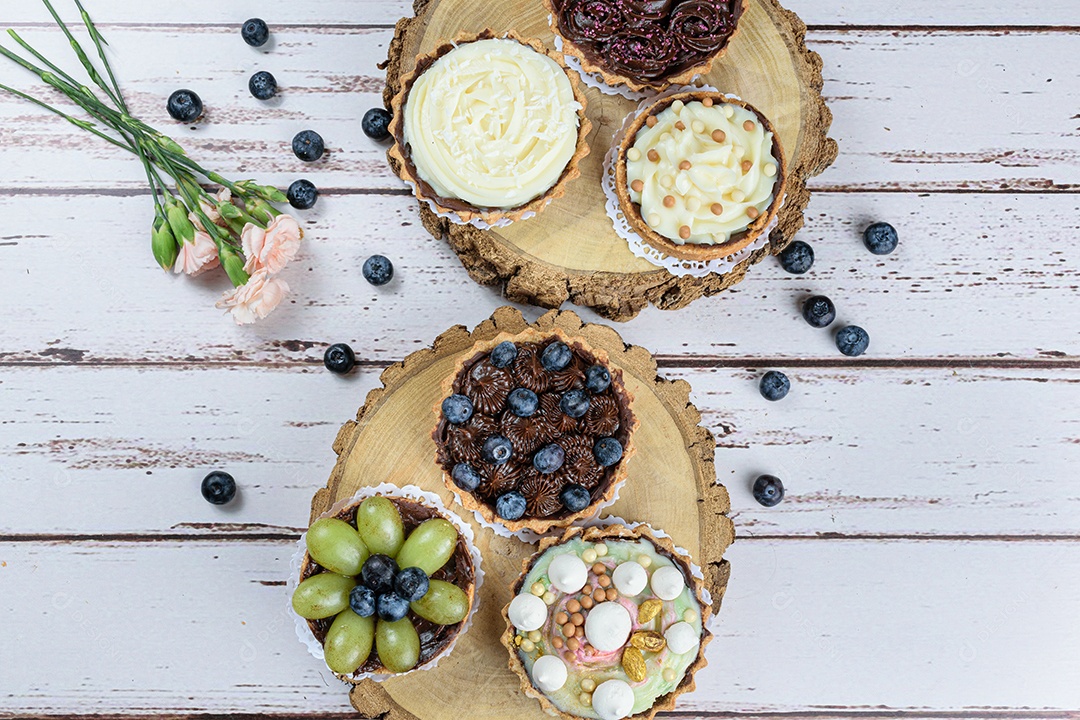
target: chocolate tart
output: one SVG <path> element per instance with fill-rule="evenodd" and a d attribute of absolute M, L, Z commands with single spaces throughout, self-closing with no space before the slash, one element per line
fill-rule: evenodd
<path fill-rule="evenodd" d="M 684 586 L 679 596 L 671 601 L 659 600 L 648 583 L 640 593 L 626 598 L 616 597 L 631 615 L 631 638 L 615 650 L 600 652 L 588 645 L 587 635 L 579 640 L 586 649 L 570 651 L 555 615 L 576 608 L 585 616 L 583 625 L 588 628 L 588 616 L 603 600 L 584 608 L 582 591 L 566 594 L 558 591 L 554 602 L 548 604 L 548 618 L 538 632 L 545 638 L 531 649 L 524 649 L 526 634 L 516 629 L 511 619 L 511 604 L 507 603 L 501 611 L 506 628 L 500 639 L 509 654 L 509 667 L 518 676 L 523 692 L 538 701 L 546 713 L 569 720 L 595 719 L 599 716 L 591 701 L 576 714 L 566 708 L 580 688 L 568 684 L 596 675 L 594 683 L 609 679 L 619 679 L 636 686 L 656 680 L 657 669 L 669 661 L 673 677 L 663 677 L 664 684 L 657 688 L 651 706 L 623 716 L 635 720 L 651 720 L 657 713 L 674 710 L 678 696 L 696 689 L 694 675 L 707 665 L 704 649 L 713 637 L 707 626 L 712 609 L 705 599 L 703 582 L 694 575 L 688 558 L 678 552 L 669 538 L 657 535 L 644 526 L 632 528 L 620 525 L 568 529 L 562 536 L 545 538 L 534 555 L 524 560 L 521 574 L 512 586 L 512 598 L 531 591 L 524 585 L 540 561 L 550 558 L 547 551 L 571 544 L 586 548 L 603 544 L 610 551 L 595 560 L 605 565 L 604 574 L 611 579 L 614 567 L 621 563 L 616 554 L 624 553 L 632 558 L 643 542 L 650 555 L 663 560 L 680 571 Z M 697 643 L 696 653 L 691 656 L 688 648 L 680 659 L 662 655 L 667 648 L 665 638 L 659 648 L 637 643 L 636 635 L 651 635 L 654 643 L 673 625 L 688 618 L 677 610 L 680 604 L 695 615 L 692 621 Z M 531 662 L 552 653 L 570 666 L 566 686 L 561 708 L 534 680 L 524 660 Z M 645 675 L 643 679 L 631 678 L 623 653 L 635 647 L 646 647 L 636 655 L 646 660 L 639 668 Z M 648 620 L 636 614 L 647 601 L 661 604 Z M 589 567 L 585 590 L 598 587 L 599 574 Z M 580 651 L 585 660 L 574 663 Z M 651 566 L 654 573 L 658 568 L 659 560 Z M 671 664 L 682 666 L 681 675 Z M 567 602 L 578 603 L 567 609 Z"/>
<path fill-rule="evenodd" d="M 601 505 L 612 501 L 626 476 L 626 464 L 634 452 L 632 436 L 638 422 L 631 408 L 633 397 L 624 386 L 620 369 L 610 366 L 607 353 L 555 328 L 544 332 L 531 328 L 516 334 L 502 333 L 489 341 L 478 343 L 460 357 L 453 373 L 442 382 L 442 398 L 462 393 L 475 402 L 474 415 L 463 425 L 453 425 L 442 416 L 441 403 L 434 408 L 439 420 L 432 435 L 437 447 L 436 462 L 443 468 L 445 485 L 457 494 L 463 506 L 481 515 L 487 523 L 500 524 L 514 532 L 526 529 L 541 534 L 591 516 Z M 610 385 L 601 393 L 591 393 L 587 414 L 575 420 L 561 411 L 561 394 L 585 387 L 585 372 L 591 365 L 602 365 L 610 374 Z M 520 418 L 506 408 L 509 393 L 520 386 L 537 393 L 540 407 L 528 418 Z M 486 463 L 480 455 L 485 439 L 497 434 L 510 439 L 514 453 L 504 465 Z M 506 520 L 494 512 L 498 497 L 515 489 L 527 497 L 527 511 L 520 519 Z M 535 451 L 548 444 L 558 444 L 565 453 L 564 463 L 555 473 L 538 473 L 532 460 Z M 539 358 L 547 347 L 558 342 L 566 343 L 573 355 L 570 364 L 561 371 L 545 371 Z M 613 436 L 623 447 L 621 460 L 606 467 L 599 464 L 592 451 L 597 440 Z M 562 505 L 559 492 L 569 484 L 583 485 L 590 493 L 589 505 L 574 513 Z M 451 477 L 456 464 L 465 463 L 475 468 L 485 480 L 471 492 L 459 487 Z M 515 360 L 505 369 L 496 368 L 490 361 L 491 350 L 508 340 L 519 348 Z"/>
<path fill-rule="evenodd" d="M 615 160 L 615 188 L 621 209 L 631 227 L 648 244 L 667 255 L 689 261 L 707 261 L 727 257 L 747 247 L 772 224 L 783 202 L 786 186 L 786 161 L 777 132 L 769 120 L 749 103 L 717 92 L 691 90 L 670 95 L 658 101 L 637 116 L 626 129 Z M 753 114 L 764 130 L 772 135 L 772 156 L 777 166 L 773 188 L 773 199 L 767 209 L 747 224 L 746 229 L 733 234 L 727 242 L 711 244 L 697 243 L 677 243 L 652 229 L 642 216 L 641 207 L 631 199 L 627 175 L 627 153 L 634 145 L 641 130 L 646 127 L 650 119 L 666 110 L 677 101 L 687 103 L 702 101 L 721 105 L 726 104 L 741 107 Z"/>
<path fill-rule="evenodd" d="M 738 32 L 739 21 L 746 10 L 748 0 L 544 0 L 551 28 L 563 41 L 562 52 L 578 58 L 584 72 L 600 75 L 608 86 L 624 85 L 635 91 L 662 90 L 673 85 L 689 84 L 696 76 L 709 72 L 715 60 L 723 55 Z"/>
<path fill-rule="evenodd" d="M 399 91 L 391 101 L 392 119 L 388 130 L 394 142 L 387 153 L 388 160 L 398 176 L 412 186 L 415 196 L 422 201 L 430 201 L 439 212 L 453 214 L 465 224 L 478 219 L 492 225 L 506 220 L 512 222 L 541 211 L 553 200 L 564 195 L 569 182 L 580 176 L 579 162 L 591 152 L 586 140 L 593 126 L 586 116 L 586 98 L 579 84 L 579 75 L 566 67 L 562 53 L 546 49 L 538 40 L 525 38 L 512 31 L 498 34 L 488 28 L 478 33 L 460 33 L 452 41 L 444 43 L 431 52 L 417 57 L 412 71 L 401 78 Z M 479 207 L 459 198 L 442 196 L 427 182 L 421 178 L 412 156 L 413 151 L 405 138 L 405 109 L 416 80 L 440 59 L 464 44 L 491 39 L 512 40 L 554 61 L 567 74 L 575 101 L 581 106 L 576 113 L 578 121 L 577 140 L 574 152 L 557 180 L 541 194 L 516 207 L 511 208 Z"/>
<path fill-rule="evenodd" d="M 469 620 L 471 610 L 462 621 L 453 625 L 438 625 L 419 617 L 410 610 L 407 616 L 412 622 L 420 638 L 420 656 L 416 666 L 409 671 L 420 669 L 453 643 Z M 465 539 L 459 534 L 457 544 L 450 560 L 430 578 L 450 582 L 465 592 L 469 599 L 470 609 L 475 603 L 475 570 L 470 549 Z M 418 526 L 426 520 L 444 516 L 434 508 L 411 498 L 384 496 L 394 504 L 402 518 L 406 537 Z M 334 674 L 342 680 L 354 684 L 361 682 L 365 676 L 373 674 L 393 674 L 379 662 L 377 650 L 373 644 L 369 657 L 353 675 Z M 316 620 L 306 620 L 309 629 L 320 644 L 324 644 L 334 617 Z M 301 566 L 299 581 L 303 581 L 326 570 L 305 553 Z M 346 522 L 355 528 L 359 500 L 331 516 Z"/>

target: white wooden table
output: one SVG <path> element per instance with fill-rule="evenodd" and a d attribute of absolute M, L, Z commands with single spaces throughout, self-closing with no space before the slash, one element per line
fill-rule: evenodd
<path fill-rule="evenodd" d="M 789 0 L 810 26 L 809 43 L 821 55 L 841 158 L 815 185 L 803 237 L 819 258 L 811 274 L 796 278 L 767 261 L 736 289 L 672 314 L 649 310 L 618 330 L 658 354 L 663 373 L 686 379 L 718 440 L 717 469 L 731 493 L 739 539 L 728 553 L 734 571 L 699 690 L 680 704 L 679 717 L 895 718 L 1080 717 L 1080 157 L 1080 2 Z M 223 283 L 167 279 L 149 254 L 150 201 L 136 162 L 32 107 L 0 94 L 0 715 L 349 715 L 347 693 L 297 642 L 284 604 L 287 564 L 313 492 L 329 475 L 334 434 L 376 383 L 379 371 L 455 323 L 475 325 L 503 301 L 471 282 L 451 251 L 420 228 L 414 204 L 359 127 L 359 115 L 379 102 L 383 60 L 394 21 L 410 9 L 404 0 L 188 0 L 170 3 L 87 0 L 116 54 L 118 73 L 137 114 L 175 131 L 194 156 L 227 173 L 285 185 L 305 175 L 324 189 L 300 260 L 289 273 L 293 299 L 260 327 L 239 329 L 212 308 Z M 851 362 L 797 317 L 796 299 L 814 290 L 836 300 L 841 320 L 866 326 L 873 340 L 867 358 Z M 36 0 L 4 0 L 0 20 L 58 56 L 66 49 Z M 165 97 L 180 86 L 198 90 L 210 111 L 197 131 L 173 125 L 164 114 Z M 241 499 L 225 510 L 204 503 L 197 489 L 203 474 L 219 467 L 238 477 Z M 898 252 L 881 259 L 863 249 L 858 233 L 875 218 L 893 222 L 903 235 Z M 310 126 L 324 135 L 332 152 L 320 165 L 304 167 L 286 148 L 293 133 Z M 363 359 L 359 372 L 343 380 L 321 368 L 324 346 L 349 341 Z M 761 471 L 783 476 L 790 496 L 773 510 L 755 505 L 748 484 Z M 755 390 L 762 368 L 784 368 L 795 384 L 787 401 L 769 405 Z M 268 108 L 249 98 L 245 80 L 255 68 L 272 70 L 286 91 Z M 382 290 L 363 282 L 358 266 L 375 251 L 393 258 L 399 278 Z M 250 50 L 239 38 L 238 24 L 251 15 L 266 18 L 275 35 L 269 55 Z M 28 75 L 0 64 L 0 82 L 37 88 Z"/>

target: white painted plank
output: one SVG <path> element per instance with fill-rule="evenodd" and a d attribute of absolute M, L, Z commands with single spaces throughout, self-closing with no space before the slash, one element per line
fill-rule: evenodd
<path fill-rule="evenodd" d="M 405 196 L 324 197 L 312 213 L 301 257 L 285 276 L 295 292 L 287 305 L 256 327 L 237 328 L 212 307 L 227 283 L 221 274 L 192 281 L 163 275 L 150 258 L 148 228 L 151 213 L 149 197 L 0 197 L 0 284 L 14 322 L 0 326 L 0 362 L 152 362 L 197 360 L 267 364 L 319 362 L 326 342 L 349 341 L 363 359 L 394 362 L 457 322 L 474 326 L 504 302 L 495 291 L 473 284 L 445 242 L 434 240 L 418 223 L 413 202 Z M 649 310 L 619 329 L 627 340 L 666 356 L 839 359 L 829 333 L 811 330 L 799 316 L 799 300 L 818 291 L 834 298 L 841 323 L 859 323 L 872 334 L 870 359 L 942 358 L 962 364 L 968 359 L 1027 360 L 1080 357 L 1080 326 L 1062 320 L 1074 316 L 1080 282 L 1080 220 L 1069 195 L 933 195 L 840 193 L 815 196 L 801 236 L 816 247 L 817 263 L 807 276 L 788 276 L 772 258 L 754 268 L 740 286 L 676 312 Z M 903 234 L 899 251 L 884 259 L 867 253 L 859 237 L 864 226 L 875 219 L 890 219 Z M 376 252 L 387 254 L 397 267 L 394 284 L 374 289 L 360 275 L 363 259 Z"/>
<path fill-rule="evenodd" d="M 1080 547 L 1073 543 L 827 542 L 737 542 L 729 552 L 733 574 L 706 668 L 698 677 L 699 691 L 684 698 L 679 708 L 694 711 L 794 712 L 843 708 L 936 711 L 995 710 L 1008 717 L 1007 709 L 1062 710 L 1080 707 L 1080 659 L 1074 651 L 1080 639 Z M 335 712 L 347 710 L 346 691 L 296 641 L 280 581 L 287 575 L 290 543 L 165 543 L 0 544 L 4 592 L 5 632 L 0 635 L 0 656 L 13 659 L 0 666 L 0 709 L 31 713 L 96 712 Z M 56 671 L 60 658 L 81 659 Z"/>
<path fill-rule="evenodd" d="M 876 31 L 814 31 L 808 41 L 824 57 L 825 93 L 836 116 L 831 135 L 840 142 L 841 155 L 834 167 L 813 183 L 816 188 L 1039 190 L 1074 189 L 1080 185 L 1080 144 L 1075 116 L 1080 100 L 1080 84 L 1068 65 L 1047 63 L 1044 58 L 1080 56 L 1080 33 L 924 32 Z M 109 32 L 120 76 L 136 114 L 176 135 L 196 159 L 232 176 L 254 174 L 262 180 L 285 185 L 303 174 L 324 187 L 401 188 L 385 162 L 382 147 L 363 136 L 357 119 L 380 100 L 384 74 L 374 66 L 383 59 L 392 33 L 385 28 L 293 28 L 279 33 L 277 49 L 267 56 L 251 50 L 227 27 L 202 28 L 119 27 Z M 33 106 L 6 95 L 0 97 L 0 136 L 7 162 L 0 168 L 0 188 L 57 187 L 136 188 L 144 184 L 140 166 L 123 153 Z M 180 86 L 197 89 L 209 109 L 209 119 L 194 129 L 174 124 L 165 113 L 165 98 Z M 287 148 L 292 135 L 308 126 L 323 133 L 331 152 L 322 162 L 305 167 Z M 273 71 L 284 89 L 280 100 L 267 105 L 250 98 L 245 81 L 255 67 Z M 25 36 L 54 53 L 66 52 L 59 34 L 30 28 Z M 0 65 L 0 82 L 36 88 L 24 70 L 7 63 Z"/>
<path fill-rule="evenodd" d="M 730 491 L 736 528 L 742 536 L 815 536 L 821 534 L 1080 536 L 1080 497 L 1068 487 L 1080 460 L 1080 373 L 1074 370 L 856 369 L 788 369 L 794 388 L 786 400 L 770 404 L 756 392 L 760 371 L 680 368 L 664 374 L 689 381 L 706 426 L 717 435 L 716 474 Z M 4 495 L 19 501 L 0 503 L 0 534 L 290 534 L 306 526 L 311 494 L 327 480 L 335 458 L 330 447 L 342 422 L 353 417 L 378 376 L 369 370 L 343 380 L 323 370 L 134 369 L 123 368 L 7 368 L 0 378 L 0 467 L 4 467 Z M 241 501 L 224 509 L 206 504 L 197 490 L 201 477 L 214 468 L 230 471 L 240 483 Z M 789 495 L 782 505 L 764 510 L 753 501 L 749 486 L 759 473 L 775 473 L 785 481 Z"/>

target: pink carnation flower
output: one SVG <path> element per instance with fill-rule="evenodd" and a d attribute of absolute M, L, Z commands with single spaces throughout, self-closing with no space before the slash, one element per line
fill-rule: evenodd
<path fill-rule="evenodd" d="M 283 214 L 276 217 L 265 230 L 249 223 L 243 229 L 241 237 L 242 248 L 246 259 L 244 267 L 245 272 L 254 273 L 261 269 L 265 269 L 272 275 L 279 273 L 296 256 L 304 233 L 296 219 L 289 215 Z"/>
<path fill-rule="evenodd" d="M 245 285 L 241 285 L 226 293 L 216 306 L 230 311 L 236 324 L 241 325 L 254 323 L 256 320 L 264 318 L 272 312 L 290 290 L 286 281 L 271 276 L 267 269 L 259 269 L 253 274 Z"/>
<path fill-rule="evenodd" d="M 219 266 L 218 250 L 212 238 L 206 233 L 200 230 L 196 232 L 192 242 L 182 242 L 173 269 L 175 274 L 185 273 L 191 276 L 195 276 Z"/>

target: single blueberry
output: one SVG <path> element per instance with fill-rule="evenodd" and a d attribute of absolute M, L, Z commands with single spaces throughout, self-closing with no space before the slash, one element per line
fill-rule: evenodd
<path fill-rule="evenodd" d="M 784 489 L 782 481 L 777 476 L 767 475 L 761 475 L 755 481 L 753 488 L 753 496 L 757 502 L 766 507 L 771 507 L 776 505 L 783 500 L 784 494 Z"/>
<path fill-rule="evenodd" d="M 379 595 L 377 602 L 377 613 L 380 619 L 387 622 L 395 622 L 405 617 L 409 609 L 409 601 L 399 595 L 395 592 L 389 592 Z"/>
<path fill-rule="evenodd" d="M 598 365 L 593 365 L 586 370 L 586 385 L 587 389 L 594 393 L 598 394 L 607 390 L 611 383 L 611 374 L 605 367 Z"/>
<path fill-rule="evenodd" d="M 275 96 L 278 88 L 276 78 L 270 73 L 266 71 L 259 71 L 251 76 L 249 80 L 249 91 L 256 99 L 263 100 L 269 100 Z"/>
<path fill-rule="evenodd" d="M 237 489 L 234 477 L 223 471 L 213 471 L 205 476 L 201 484 L 201 492 L 204 499 L 213 504 L 220 505 L 226 504 L 234 498 Z"/>
<path fill-rule="evenodd" d="M 393 265 L 389 259 L 381 255 L 373 255 L 364 262 L 362 270 L 363 277 L 371 284 L 377 286 L 381 286 L 388 283 L 392 280 L 394 273 Z"/>
<path fill-rule="evenodd" d="M 304 130 L 294 136 L 292 143 L 292 148 L 295 155 L 301 160 L 307 162 L 317 161 L 323 156 L 325 149 L 323 138 L 317 133 L 311 130 Z"/>
<path fill-rule="evenodd" d="M 269 35 L 269 28 L 263 19 L 253 18 L 248 20 L 243 24 L 241 32 L 244 41 L 249 45 L 255 47 L 259 47 L 263 45 L 268 41 Z"/>
<path fill-rule="evenodd" d="M 314 206 L 318 198 L 319 194 L 318 190 L 314 184 L 305 179 L 300 179 L 293 182 L 289 187 L 287 191 L 287 198 L 291 206 L 297 209 L 309 209 Z"/>
<path fill-rule="evenodd" d="M 600 465 L 606 467 L 617 464 L 622 459 L 623 453 L 623 446 L 618 440 L 612 437 L 606 437 L 598 440 L 594 445 L 594 457 Z"/>
<path fill-rule="evenodd" d="M 836 312 L 835 307 L 831 300 L 824 296 L 812 296 L 805 301 L 803 307 L 803 316 L 807 323 L 816 328 L 824 328 L 831 324 L 836 318 Z"/>
<path fill-rule="evenodd" d="M 500 496 L 496 502 L 496 512 L 498 516 L 506 520 L 516 520 L 521 518 L 525 513 L 527 505 L 527 501 L 523 494 L 517 491 L 510 491 Z"/>
<path fill-rule="evenodd" d="M 429 591 L 429 577 L 420 567 L 408 567 L 400 571 L 395 580 L 395 593 L 410 603 L 419 600 Z"/>
<path fill-rule="evenodd" d="M 508 439 L 499 435 L 491 435 L 484 442 L 481 449 L 481 456 L 483 460 L 489 463 L 497 465 L 503 464 L 509 460 L 513 451 L 512 445 Z"/>
<path fill-rule="evenodd" d="M 835 339 L 837 347 L 841 353 L 847 356 L 856 357 L 862 355 L 868 348 L 870 340 L 868 333 L 862 328 L 858 326 L 850 325 L 842 328 L 838 331 Z"/>
<path fill-rule="evenodd" d="M 337 343 L 328 347 L 324 354 L 324 364 L 327 369 L 337 374 L 347 374 L 355 367 L 355 356 L 353 351 L 350 346 L 344 343 Z"/>
<path fill-rule="evenodd" d="M 491 364 L 498 368 L 503 368 L 507 367 L 517 358 L 518 350 L 516 345 L 511 341 L 504 341 L 495 347 L 490 354 L 490 358 Z"/>
<path fill-rule="evenodd" d="M 374 554 L 367 559 L 362 567 L 360 576 L 362 584 L 378 594 L 389 592 L 393 589 L 395 577 L 398 571 L 398 567 L 395 560 L 384 554 Z"/>
<path fill-rule="evenodd" d="M 533 465 L 535 469 L 544 474 L 549 474 L 555 472 L 562 466 L 565 459 L 565 453 L 562 447 L 555 443 L 551 443 L 539 449 L 533 456 Z"/>
<path fill-rule="evenodd" d="M 451 473 L 451 477 L 456 485 L 467 492 L 472 492 L 483 482 L 483 478 L 471 465 L 464 463 L 458 463 L 454 467 Z"/>
<path fill-rule="evenodd" d="M 898 235 L 896 229 L 888 223 L 880 222 L 871 225 L 864 231 L 864 244 L 870 252 L 876 255 L 887 255 L 893 252 L 898 244 Z"/>
<path fill-rule="evenodd" d="M 194 91 L 182 89 L 172 93 L 167 102 L 167 111 L 172 118 L 180 122 L 195 122 L 203 113 L 204 107 L 200 98 Z"/>
<path fill-rule="evenodd" d="M 541 356 L 541 364 L 546 370 L 554 372 L 560 371 L 566 368 L 570 363 L 572 359 L 572 353 L 568 345 L 562 342 L 554 342 L 546 347 Z"/>
<path fill-rule="evenodd" d="M 362 130 L 369 138 L 379 141 L 386 140 L 389 136 L 389 127 L 392 117 L 391 113 L 382 108 L 372 108 L 366 112 L 362 119 Z"/>
<path fill-rule="evenodd" d="M 583 486 L 576 484 L 569 484 L 563 488 L 560 494 L 560 499 L 566 509 L 572 512 L 578 512 L 585 509 L 591 502 L 591 496 L 589 491 Z"/>
<path fill-rule="evenodd" d="M 796 240 L 792 242 L 780 253 L 779 258 L 781 265 L 786 272 L 794 274 L 803 274 L 810 270 L 814 261 L 814 252 L 811 246 L 805 242 Z"/>
<path fill-rule="evenodd" d="M 472 417 L 474 410 L 472 402 L 467 396 L 460 394 L 455 394 L 444 399 L 441 406 L 443 414 L 447 421 L 453 424 L 458 425 L 465 423 Z"/>
<path fill-rule="evenodd" d="M 790 382 L 788 378 L 784 373 L 777 371 L 768 371 L 762 377 L 759 384 L 759 389 L 762 396 L 769 401 L 778 401 L 784 398 L 788 393 L 790 389 Z"/>
<path fill-rule="evenodd" d="M 517 388 L 509 394 L 507 402 L 508 409 L 515 415 L 522 417 L 530 417 L 535 414 L 538 408 L 539 402 L 538 396 L 532 391 L 525 388 Z"/>
<path fill-rule="evenodd" d="M 357 585 L 350 591 L 349 600 L 350 607 L 353 612 L 362 617 L 370 617 L 376 613 L 376 601 L 377 597 L 374 591 L 363 585 Z"/>
<path fill-rule="evenodd" d="M 566 392 L 562 397 L 560 403 L 560 407 L 563 413 L 573 418 L 579 418 L 585 415 L 589 408 L 590 404 L 590 397 L 586 391 L 578 389 L 573 389 Z"/>

